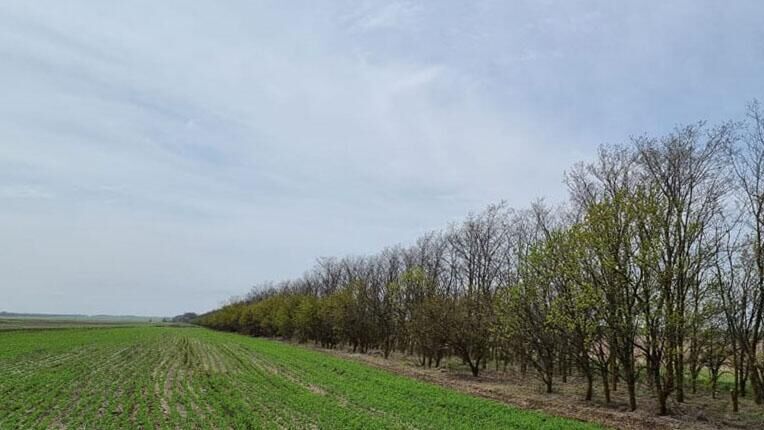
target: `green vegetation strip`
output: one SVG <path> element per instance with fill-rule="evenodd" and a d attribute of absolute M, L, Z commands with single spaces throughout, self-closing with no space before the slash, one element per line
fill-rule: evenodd
<path fill-rule="evenodd" d="M 195 328 L 138 326 L 114 328 L 13 331 L 0 333 L 0 428 L 175 428 L 218 429 L 282 428 L 445 429 L 594 429 L 598 426 L 516 409 L 490 400 L 471 396 L 314 351 L 278 342 Z"/>

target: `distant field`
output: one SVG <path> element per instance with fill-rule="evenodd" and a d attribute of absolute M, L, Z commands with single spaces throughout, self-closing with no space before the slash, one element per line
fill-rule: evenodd
<path fill-rule="evenodd" d="M 93 320 L 77 320 L 48 318 L 44 319 L 22 318 L 15 318 L 0 318 L 0 331 L 17 330 L 46 329 L 77 328 L 93 328 L 106 327 L 129 326 L 148 323 L 142 323 L 113 321 Z"/>
<path fill-rule="evenodd" d="M 309 428 L 536 429 L 593 429 L 597 426 L 516 409 L 494 401 L 474 397 L 318 352 L 277 342 L 189 327 L 144 326 L 51 330 L 20 330 L 0 332 L 0 428 L 235 428 Z"/>
<path fill-rule="evenodd" d="M 149 317 L 126 315 L 89 315 L 23 314 L 16 313 L 0 312 L 0 330 L 52 328 L 91 327 L 129 325 L 160 322 L 164 319 L 160 317 Z"/>

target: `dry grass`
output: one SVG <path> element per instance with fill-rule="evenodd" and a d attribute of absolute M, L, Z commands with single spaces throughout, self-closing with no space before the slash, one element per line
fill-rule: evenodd
<path fill-rule="evenodd" d="M 476 378 L 456 359 L 447 360 L 443 367 L 429 369 L 419 366 L 415 359 L 395 353 L 388 360 L 377 354 L 358 354 L 347 351 L 332 350 L 327 351 L 337 356 L 360 361 L 390 371 L 482 397 L 498 400 L 525 409 L 537 410 L 554 415 L 598 423 L 608 427 L 626 429 L 764 429 L 764 407 L 755 405 L 750 398 L 740 400 L 740 413 L 732 414 L 729 394 L 718 394 L 715 400 L 704 386 L 696 394 L 692 394 L 686 389 L 686 402 L 679 404 L 675 402 L 671 403 L 672 415 L 659 417 L 655 413 L 657 401 L 646 386 L 639 386 L 637 411 L 628 411 L 628 399 L 625 387 L 619 387 L 612 395 L 611 405 L 606 405 L 599 385 L 595 385 L 595 398 L 590 402 L 583 400 L 585 384 L 581 378 L 570 377 L 566 384 L 557 379 L 554 394 L 545 394 L 543 384 L 531 375 L 532 369 L 525 377 L 515 370 L 497 371 L 489 367 Z"/>

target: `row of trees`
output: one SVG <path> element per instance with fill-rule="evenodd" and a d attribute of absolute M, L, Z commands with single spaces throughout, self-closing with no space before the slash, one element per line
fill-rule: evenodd
<path fill-rule="evenodd" d="M 764 358 L 761 353 L 764 316 L 764 121 L 757 103 L 752 103 L 744 121 L 710 127 L 702 123 L 679 128 L 663 137 L 635 137 L 626 144 L 601 147 L 594 162 L 577 164 L 566 176 L 570 201 L 556 209 L 538 201 L 523 211 L 496 204 L 445 230 L 424 235 L 413 246 L 389 248 L 374 256 L 322 260 L 302 278 L 255 289 L 251 294 L 201 317 L 200 322 L 209 327 L 261 336 L 279 336 L 315 342 L 329 348 L 343 344 L 361 352 L 378 348 L 386 357 L 394 350 L 417 356 L 422 366 L 439 366 L 445 356 L 458 356 L 476 377 L 490 360 L 497 367 L 517 366 L 523 373 L 530 369 L 544 382 L 547 392 L 574 372 L 584 377 L 586 399 L 592 399 L 594 380 L 599 380 L 607 402 L 618 383 L 626 386 L 631 410 L 636 410 L 640 383 L 653 392 L 659 413 L 668 413 L 667 399 L 684 402 L 686 389 L 695 392 L 702 369 L 707 369 L 716 395 L 716 383 L 722 371 L 729 368 L 734 375 L 733 404 L 737 409 L 737 395 L 752 395 L 757 404 L 764 404 Z"/>

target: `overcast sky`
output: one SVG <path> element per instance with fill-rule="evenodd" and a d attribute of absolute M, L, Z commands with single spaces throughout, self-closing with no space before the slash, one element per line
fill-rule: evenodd
<path fill-rule="evenodd" d="M 403 244 L 500 199 L 520 208 L 539 196 L 555 202 L 566 197 L 561 174 L 576 161 L 590 158 L 599 144 L 625 140 L 629 135 L 665 132 L 678 123 L 741 117 L 747 100 L 764 97 L 764 3 L 758 1 L 586 2 L 556 1 L 307 2 L 213 1 L 20 1 L 0 2 L 0 311 L 166 315 L 211 309 L 230 296 L 246 292 L 254 283 L 298 276 L 320 256 L 372 253 L 387 245 Z"/>

